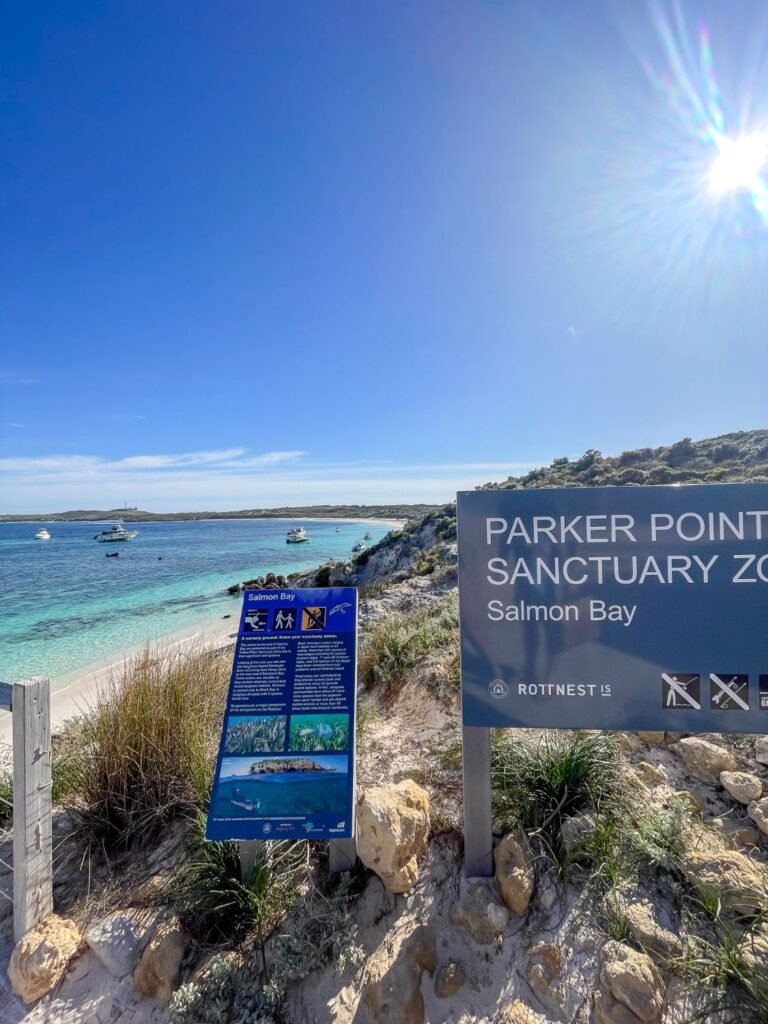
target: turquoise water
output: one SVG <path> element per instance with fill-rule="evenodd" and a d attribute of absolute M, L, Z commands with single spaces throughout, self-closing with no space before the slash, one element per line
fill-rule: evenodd
<path fill-rule="evenodd" d="M 43 674 L 54 679 L 101 660 L 112 660 L 148 641 L 238 611 L 242 598 L 227 595 L 226 586 L 272 571 L 285 574 L 312 568 L 332 558 L 351 559 L 353 543 L 370 530 L 373 544 L 391 529 L 387 524 L 344 523 L 331 520 L 214 520 L 129 524 L 125 527 L 140 532 L 131 543 L 97 544 L 93 536 L 105 527 L 91 523 L 48 523 L 51 541 L 33 539 L 41 524 L 0 523 L 0 680 L 12 681 Z M 286 545 L 286 530 L 302 524 L 312 539 L 308 544 Z M 105 553 L 118 551 L 118 558 L 107 558 Z"/>

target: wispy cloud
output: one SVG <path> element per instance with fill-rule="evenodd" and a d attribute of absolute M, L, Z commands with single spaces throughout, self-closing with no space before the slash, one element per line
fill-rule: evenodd
<path fill-rule="evenodd" d="M 0 459 L 0 489 L 7 498 L 3 512 L 41 511 L 68 508 L 108 508 L 129 501 L 154 511 L 215 510 L 288 504 L 432 502 L 449 501 L 457 489 L 465 489 L 532 468 L 532 463 L 511 461 L 402 464 L 394 460 L 363 460 L 331 461 L 313 460 L 301 450 L 280 450 L 258 453 L 239 448 L 166 454 L 140 454 L 114 459 L 93 455 L 51 455 L 35 457 L 12 457 Z"/>
<path fill-rule="evenodd" d="M 7 422 L 3 425 L 8 428 L 24 428 L 25 424 L 18 422 Z"/>
<path fill-rule="evenodd" d="M 126 413 L 116 413 L 107 415 L 103 418 L 109 421 L 124 422 L 134 422 L 146 420 L 146 416 L 142 414 Z"/>

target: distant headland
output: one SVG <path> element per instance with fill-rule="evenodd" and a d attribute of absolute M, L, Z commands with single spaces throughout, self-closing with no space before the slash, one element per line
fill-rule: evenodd
<path fill-rule="evenodd" d="M 10 514 L 0 515 L 0 522 L 49 522 L 121 520 L 127 522 L 155 522 L 223 519 L 314 518 L 349 518 L 372 519 L 417 520 L 436 510 L 441 506 L 422 504 L 400 504 L 394 505 L 327 505 L 248 509 L 219 512 L 208 511 L 192 512 L 155 513 L 132 507 L 103 510 L 73 510 L 61 512 L 28 514 Z"/>

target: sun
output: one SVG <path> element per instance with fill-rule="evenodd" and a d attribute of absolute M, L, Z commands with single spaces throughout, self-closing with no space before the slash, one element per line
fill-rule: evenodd
<path fill-rule="evenodd" d="M 760 192 L 764 187 L 764 183 L 761 179 L 761 173 L 768 168 L 768 132 L 761 132 L 732 138 L 722 137 L 718 142 L 719 151 L 709 170 L 709 188 L 717 198 L 736 191 Z"/>

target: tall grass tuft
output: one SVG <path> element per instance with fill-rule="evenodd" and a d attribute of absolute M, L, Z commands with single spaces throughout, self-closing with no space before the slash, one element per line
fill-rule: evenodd
<path fill-rule="evenodd" d="M 188 841 L 188 857 L 173 883 L 173 897 L 178 911 L 198 934 L 206 940 L 225 941 L 241 938 L 248 931 L 261 946 L 298 896 L 299 887 L 308 867 L 308 844 L 283 841 L 256 843 L 255 863 L 249 877 L 241 879 L 240 844 L 234 841 L 204 841 L 206 818 L 199 812 L 193 820 Z"/>
<path fill-rule="evenodd" d="M 501 731 L 493 735 L 491 762 L 492 783 L 497 820 L 505 827 L 522 826 L 526 831 L 539 835 L 547 848 L 559 861 L 563 855 L 561 828 L 564 819 L 580 812 L 600 812 L 605 805 L 619 801 L 626 788 L 616 742 L 612 737 L 602 734 L 583 737 L 575 733 L 546 733 L 536 741 L 512 739 Z"/>
<path fill-rule="evenodd" d="M 136 841 L 145 842 L 158 835 L 171 820 L 207 803 L 225 703 L 231 661 L 228 655 L 198 648 L 162 650 L 147 648 L 101 689 L 80 728 L 77 746 L 67 751 L 68 790 L 77 792 L 81 835 L 92 844 L 109 849 L 126 848 Z"/>

